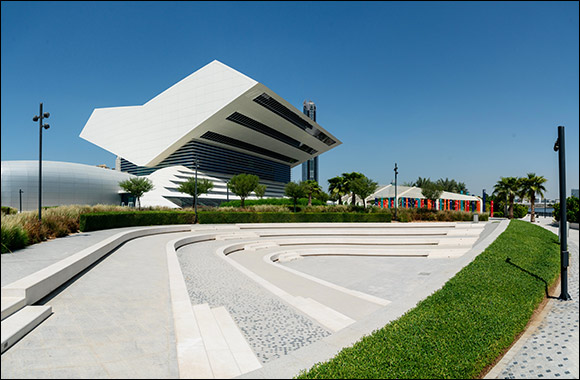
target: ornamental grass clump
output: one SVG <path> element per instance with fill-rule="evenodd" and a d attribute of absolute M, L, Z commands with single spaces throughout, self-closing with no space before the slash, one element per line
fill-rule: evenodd
<path fill-rule="evenodd" d="M 102 205 L 98 204 L 93 206 L 83 205 L 72 205 L 44 208 L 42 216 L 42 223 L 38 219 L 38 211 L 26 211 L 16 214 L 2 214 L 1 224 L 2 226 L 2 253 L 11 252 L 29 245 L 38 243 L 48 239 L 66 236 L 79 230 L 79 225 L 80 215 L 92 212 L 101 212 L 124 211 L 128 209 L 126 207 L 111 205 Z"/>
<path fill-rule="evenodd" d="M 24 248 L 28 243 L 28 236 L 26 232 L 22 226 L 16 222 L 16 218 L 6 218 L 3 214 L 1 225 L 1 253 L 6 253 L 11 252 L 18 249 Z"/>

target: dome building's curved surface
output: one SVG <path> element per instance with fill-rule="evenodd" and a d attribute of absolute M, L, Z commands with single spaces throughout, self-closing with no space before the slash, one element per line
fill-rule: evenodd
<path fill-rule="evenodd" d="M 121 202 L 119 182 L 134 176 L 130 174 L 94 166 L 75 163 L 48 161 L 42 161 L 42 207 L 63 205 L 80 204 L 84 205 L 107 204 L 119 205 Z M 22 210 L 38 210 L 38 161 L 1 161 L 1 205 L 20 209 L 20 197 L 19 190 L 22 190 Z"/>

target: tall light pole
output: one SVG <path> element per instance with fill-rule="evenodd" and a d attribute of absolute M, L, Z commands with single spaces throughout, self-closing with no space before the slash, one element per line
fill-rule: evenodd
<path fill-rule="evenodd" d="M 229 181 L 226 181 L 226 186 L 227 198 L 227 202 L 229 202 Z"/>
<path fill-rule="evenodd" d="M 193 163 L 195 168 L 195 180 L 194 191 L 195 195 L 194 200 L 195 223 L 197 224 L 198 220 L 197 207 L 197 195 L 198 197 L 197 190 L 197 173 L 199 162 L 197 157 L 194 157 Z"/>
<path fill-rule="evenodd" d="M 398 168 L 396 162 L 395 165 L 395 169 L 394 167 L 395 177 L 395 203 L 394 201 L 395 212 L 394 219 L 397 220 L 397 212 L 398 202 L 397 195 L 398 197 L 397 190 L 397 180 Z"/>
<path fill-rule="evenodd" d="M 22 198 L 23 190 L 21 189 L 19 189 L 19 211 L 21 214 L 22 210 Z"/>
<path fill-rule="evenodd" d="M 483 203 L 482 212 L 486 213 L 486 189 L 483 189 Z"/>
<path fill-rule="evenodd" d="M 39 116 L 37 115 L 32 118 L 34 122 L 39 121 L 39 180 L 38 203 L 38 220 L 41 221 L 42 193 L 42 132 L 43 128 L 47 130 L 50 126 L 47 124 L 43 124 L 43 118 L 49 118 L 50 114 L 47 112 L 43 114 L 43 103 L 40 103 L 40 111 Z"/>
<path fill-rule="evenodd" d="M 564 126 L 558 126 L 558 138 L 554 146 L 554 151 L 558 151 L 559 161 L 559 185 L 560 207 L 560 223 L 559 227 L 560 231 L 560 247 L 561 269 L 561 293 L 558 299 L 565 300 L 572 300 L 567 290 L 568 289 L 567 268 L 569 265 L 569 253 L 567 247 L 567 236 L 566 193 L 566 182 L 565 159 L 565 135 Z"/>

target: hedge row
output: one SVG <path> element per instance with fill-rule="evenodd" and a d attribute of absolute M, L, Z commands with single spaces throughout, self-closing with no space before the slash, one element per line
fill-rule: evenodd
<path fill-rule="evenodd" d="M 222 212 L 200 211 L 198 215 L 200 224 L 247 223 L 293 223 L 316 222 L 391 222 L 391 213 L 362 214 L 350 213 L 277 213 L 243 212 Z M 80 231 L 90 231 L 135 226 L 180 224 L 193 224 L 196 215 L 192 212 L 166 211 L 136 211 L 134 212 L 114 212 L 88 213 L 80 216 Z"/>
<path fill-rule="evenodd" d="M 272 213 L 246 212 L 227 213 L 221 212 L 203 212 L 198 214 L 200 223 L 205 224 L 238 223 L 296 223 L 319 222 L 390 222 L 392 217 L 390 213 L 363 214 L 361 213 Z"/>
<path fill-rule="evenodd" d="M 133 226 L 166 225 L 177 224 L 192 224 L 195 220 L 195 214 L 191 212 L 171 211 L 130 211 L 128 212 L 122 211 L 120 212 L 107 212 L 89 213 L 80 215 L 80 221 L 79 230 L 84 232 L 91 231 L 117 228 Z"/>
<path fill-rule="evenodd" d="M 264 198 L 262 199 L 257 199 L 245 200 L 245 206 L 264 205 L 272 205 L 293 206 L 293 200 L 288 198 Z M 241 207 L 241 200 L 232 200 L 220 204 L 219 207 Z M 308 198 L 299 198 L 296 205 L 306 206 L 308 203 Z M 311 200 L 312 205 L 326 205 L 326 203 L 316 199 Z"/>
<path fill-rule="evenodd" d="M 397 220 L 401 222 L 428 221 L 454 222 L 461 221 L 473 221 L 474 213 L 466 211 L 436 210 L 431 210 L 426 208 L 410 209 L 401 208 L 397 210 Z M 487 221 L 489 218 L 489 213 L 479 213 L 479 221 Z"/>
<path fill-rule="evenodd" d="M 512 220 L 506 231 L 502 234 L 482 253 L 441 288 L 398 319 L 358 341 L 351 347 L 345 348 L 329 361 L 317 364 L 308 371 L 299 373 L 298 378 L 405 378 L 440 379 L 457 378 L 461 379 L 478 378 L 486 367 L 511 345 L 517 335 L 522 332 L 536 308 L 546 295 L 548 287 L 556 281 L 559 273 L 559 249 L 557 236 L 541 227 L 518 220 Z"/>

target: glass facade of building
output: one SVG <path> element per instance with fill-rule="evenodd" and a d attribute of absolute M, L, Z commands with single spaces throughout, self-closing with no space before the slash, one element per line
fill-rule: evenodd
<path fill-rule="evenodd" d="M 229 175 L 234 175 L 242 173 L 254 174 L 265 180 L 286 183 L 290 181 L 291 170 L 290 166 L 262 158 L 193 140 L 191 140 L 157 165 L 153 167 L 148 167 L 138 166 L 122 158 L 120 160 L 120 171 L 140 176 L 148 175 L 159 169 L 177 165 L 182 165 L 193 170 L 193 161 L 196 156 L 199 161 L 199 170 L 205 172 L 221 173 Z"/>
<path fill-rule="evenodd" d="M 317 182 L 319 178 L 318 174 L 319 170 L 319 165 L 318 156 L 310 159 L 302 164 L 302 181 L 313 180 Z M 314 102 L 310 101 L 304 101 L 303 106 L 303 113 L 311 119 L 316 122 L 316 106 Z"/>

